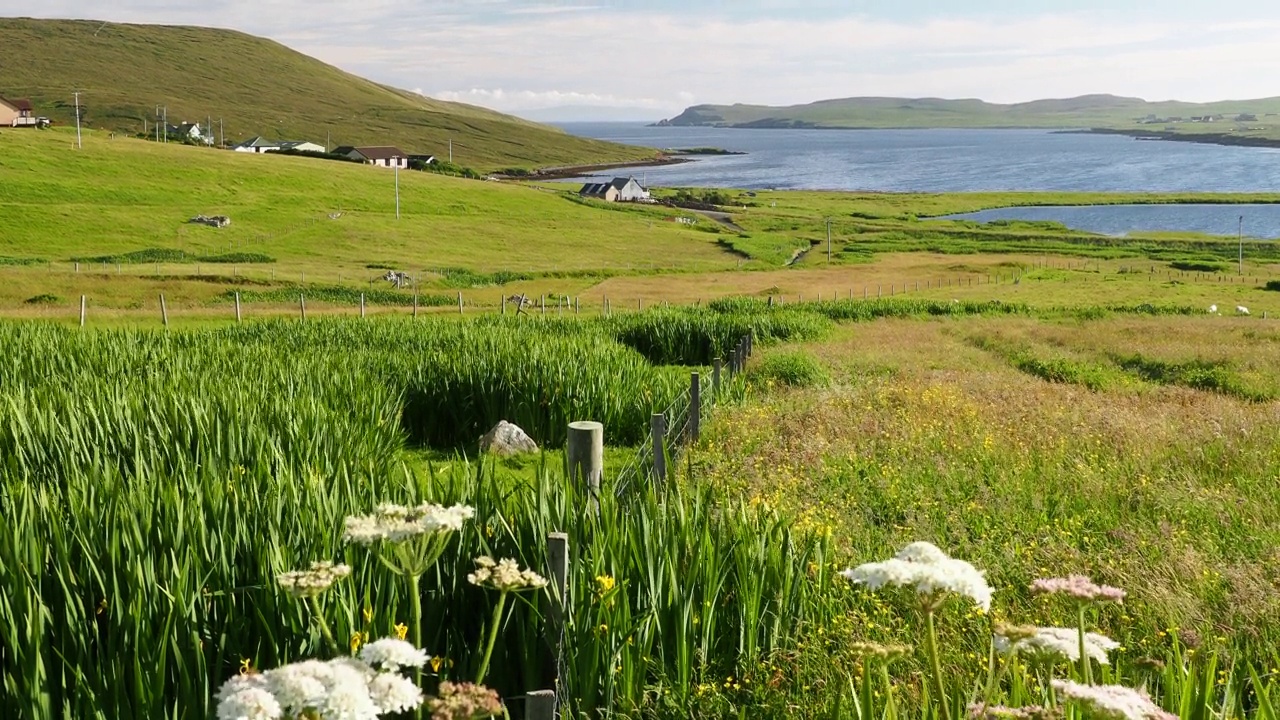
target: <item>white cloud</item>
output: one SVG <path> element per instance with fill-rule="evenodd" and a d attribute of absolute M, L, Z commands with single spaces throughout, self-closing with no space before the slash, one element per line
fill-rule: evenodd
<path fill-rule="evenodd" d="M 431 95 L 513 111 L 581 104 L 638 107 L 673 113 L 695 102 L 785 104 L 859 95 L 974 97 L 1005 102 L 1103 92 L 1163 99 L 1206 100 L 1274 95 L 1280 62 L 1273 40 L 1280 27 L 1280 10 L 1241 5 L 1231 21 L 1205 22 L 1170 7 L 1155 15 L 1060 11 L 999 16 L 951 11 L 907 20 L 853 13 L 819 18 L 797 13 L 764 15 L 743 9 L 715 13 L 643 11 L 621 3 L 525 2 L 521 0 L 275 0 L 268 4 L 246 0 L 212 0 L 204 6 L 149 0 L 114 0 L 91 11 L 113 21 L 215 24 L 271 37 L 321 59 L 380 82 L 420 89 Z M 84 15 L 84 0 L 44 0 L 38 7 L 14 0 L 0 0 L 0 14 Z"/>

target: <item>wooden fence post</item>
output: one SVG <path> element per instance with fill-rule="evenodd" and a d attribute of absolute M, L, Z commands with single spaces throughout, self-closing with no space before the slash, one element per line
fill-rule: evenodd
<path fill-rule="evenodd" d="M 713 396 L 718 396 L 721 388 L 721 376 L 723 361 L 720 357 L 713 358 Z"/>
<path fill-rule="evenodd" d="M 86 296 L 81 294 L 80 301 L 80 327 L 83 328 L 86 322 Z"/>
<path fill-rule="evenodd" d="M 507 298 L 504 293 L 501 299 L 501 315 L 505 316 L 506 312 Z"/>
<path fill-rule="evenodd" d="M 560 681 L 558 674 L 563 651 L 565 610 L 567 603 L 567 584 L 569 560 L 568 535 L 562 532 L 550 532 L 547 539 L 547 577 L 550 582 L 548 597 L 548 622 L 545 627 L 546 639 L 551 658 L 549 665 L 549 672 L 543 672 L 544 682 L 553 688 L 558 688 Z M 549 717 L 554 718 L 555 691 L 541 691 L 549 694 L 553 712 Z"/>
<path fill-rule="evenodd" d="M 570 481 L 582 480 L 587 487 L 593 504 L 598 512 L 601 479 L 603 474 L 603 424 L 595 421 L 574 421 L 568 425 L 567 453 Z"/>
<path fill-rule="evenodd" d="M 574 302 L 574 313 L 576 316 L 579 312 L 579 297 L 575 295 Z"/>
<path fill-rule="evenodd" d="M 651 440 L 653 456 L 653 479 L 656 485 L 664 484 L 667 476 L 666 467 L 666 451 L 665 447 L 666 425 L 666 417 L 660 413 L 656 413 L 651 416 Z"/>
<path fill-rule="evenodd" d="M 546 311 L 545 294 L 540 296 L 540 300 L 541 314 L 545 316 Z"/>
<path fill-rule="evenodd" d="M 300 293 L 300 316 L 302 321 L 305 321 L 306 317 L 305 310 L 305 299 L 304 294 Z"/>
<path fill-rule="evenodd" d="M 461 290 L 458 293 L 458 305 L 459 313 L 462 314 L 464 313 L 464 309 L 463 296 Z"/>
<path fill-rule="evenodd" d="M 418 314 L 419 299 L 418 298 L 418 291 L 416 287 L 415 288 L 413 299 L 413 312 L 412 317 L 416 318 Z"/>
<path fill-rule="evenodd" d="M 700 372 L 691 372 L 690 387 L 689 424 L 690 431 L 689 442 L 693 443 L 698 441 L 700 437 L 701 403 L 700 389 Z"/>
<path fill-rule="evenodd" d="M 168 323 L 167 308 L 163 294 L 159 294 L 159 298 L 162 315 L 162 322 L 165 328 L 168 328 Z"/>
<path fill-rule="evenodd" d="M 530 691 L 526 696 L 525 716 L 527 720 L 556 720 L 556 693 L 551 690 Z"/>
<path fill-rule="evenodd" d="M 365 308 L 365 294 L 361 292 L 359 305 L 360 307 L 360 317 L 364 318 L 366 313 Z"/>
<path fill-rule="evenodd" d="M 237 290 L 235 293 L 235 310 L 236 322 L 239 323 L 241 322 L 241 305 L 240 294 Z"/>
<path fill-rule="evenodd" d="M 641 298 L 637 298 L 637 311 L 642 311 L 643 308 L 642 304 L 642 300 Z"/>

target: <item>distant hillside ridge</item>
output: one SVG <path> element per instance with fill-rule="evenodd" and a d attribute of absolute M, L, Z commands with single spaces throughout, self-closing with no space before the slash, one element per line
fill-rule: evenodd
<path fill-rule="evenodd" d="M 1078 128 L 1139 126 L 1146 123 L 1195 122 L 1232 121 L 1241 116 L 1280 125 L 1280 97 L 1251 100 L 1194 103 L 1174 101 L 1150 102 L 1143 99 L 1097 94 L 1063 99 L 1047 99 L 1011 104 L 991 103 L 976 99 L 865 97 L 824 100 L 807 104 L 782 107 L 744 104 L 691 106 L 673 118 L 661 121 L 659 125 L 752 128 Z"/>
<path fill-rule="evenodd" d="M 650 150 L 576 137 L 557 129 L 470 105 L 435 100 L 358 77 L 272 41 L 236 31 L 196 27 L 105 23 L 98 21 L 0 18 L 0 47 L 20 50 L 20 57 L 11 58 L 0 75 L 0 97 L 32 99 L 36 113 L 66 124 L 74 123 L 74 91 L 79 91 L 84 126 L 133 134 L 154 126 L 157 105 L 166 107 L 169 125 L 194 121 L 222 132 L 229 144 L 259 135 L 271 140 L 300 140 L 337 145 L 395 145 L 407 152 L 447 157 L 451 139 L 455 163 L 484 170 L 636 160 L 655 154 Z"/>

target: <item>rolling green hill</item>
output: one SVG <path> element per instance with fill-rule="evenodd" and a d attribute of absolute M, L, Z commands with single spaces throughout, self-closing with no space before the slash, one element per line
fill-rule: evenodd
<path fill-rule="evenodd" d="M 5 62 L 0 77 L 0 96 L 32 98 L 38 113 L 61 123 L 74 123 L 73 91 L 80 90 L 84 125 L 92 128 L 141 133 L 145 123 L 153 123 L 157 105 L 167 106 L 169 123 L 221 121 L 229 143 L 260 135 L 269 139 L 308 140 L 323 144 L 327 133 L 332 145 L 398 145 L 408 152 L 446 155 L 450 138 L 457 163 L 484 170 L 609 162 L 651 157 L 653 151 L 575 137 L 559 130 L 473 106 L 436 100 L 357 77 L 272 41 L 233 31 L 206 28 L 119 24 L 88 21 L 0 18 L 0 48 L 22 48 L 21 62 Z"/>
<path fill-rule="evenodd" d="M 1153 116 L 1158 119 L 1182 118 L 1184 126 L 1207 130 L 1215 129 L 1215 123 L 1190 123 L 1190 117 L 1220 115 L 1229 120 L 1241 114 L 1256 115 L 1260 124 L 1280 125 L 1280 97 L 1264 99 L 1207 103 L 1158 102 L 1108 95 L 1087 95 L 1068 99 L 1050 99 L 1014 104 L 996 104 L 974 99 L 964 99 L 860 97 L 828 100 L 785 107 L 737 104 L 693 106 L 663 123 L 678 126 L 699 125 L 750 128 L 808 127 L 813 128 L 1049 127 L 1068 128 L 1113 127 L 1117 128 L 1140 127 L 1138 121 Z"/>

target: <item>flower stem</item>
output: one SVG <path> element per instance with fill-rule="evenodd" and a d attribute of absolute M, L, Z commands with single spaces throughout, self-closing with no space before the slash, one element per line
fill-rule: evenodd
<path fill-rule="evenodd" d="M 940 709 L 940 714 L 943 720 L 950 720 L 949 699 L 946 695 L 938 651 L 934 618 L 934 611 L 926 608 L 927 630 L 927 648 L 930 658 L 931 669 L 934 681 L 935 690 Z"/>
<path fill-rule="evenodd" d="M 1085 684 L 1092 684 L 1091 673 L 1091 666 L 1089 658 L 1086 652 L 1085 637 L 1085 605 L 1081 603 L 1078 609 L 1078 643 L 1080 667 L 1082 680 Z"/>
<path fill-rule="evenodd" d="M 412 574 L 407 577 L 411 595 L 410 599 L 411 621 L 410 631 L 413 645 L 417 648 L 422 648 L 421 635 L 422 616 L 420 586 L 420 574 Z M 414 670 L 414 682 L 417 687 L 422 688 L 423 668 L 419 667 Z M 421 704 L 414 710 L 414 716 L 420 720 L 423 716 L 423 708 Z"/>
<path fill-rule="evenodd" d="M 478 685 L 482 684 L 486 675 L 492 653 L 496 640 L 497 633 L 505 603 L 507 592 L 500 592 L 499 600 L 495 606 L 488 637 L 486 649 L 475 682 Z"/>
<path fill-rule="evenodd" d="M 312 616 L 317 623 L 326 642 L 333 656 L 338 656 L 340 652 L 334 637 L 322 611 L 318 596 L 310 596 L 309 603 L 312 612 Z"/>

